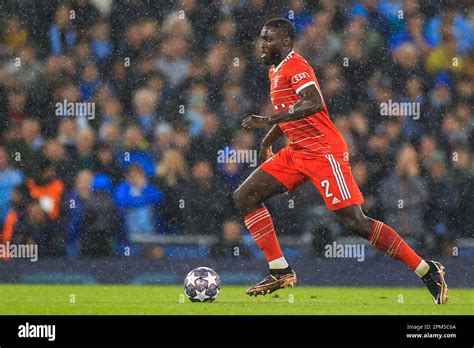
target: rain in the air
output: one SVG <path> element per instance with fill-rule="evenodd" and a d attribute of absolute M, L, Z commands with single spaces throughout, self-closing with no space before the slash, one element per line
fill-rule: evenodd
<path fill-rule="evenodd" d="M 122 0 L 0 0 L 0 314 L 474 314 L 474 62 L 474 3 L 470 1 L 380 0 L 215 0 Z M 193 305 L 189 302 L 214 302 L 219 306 Z"/>

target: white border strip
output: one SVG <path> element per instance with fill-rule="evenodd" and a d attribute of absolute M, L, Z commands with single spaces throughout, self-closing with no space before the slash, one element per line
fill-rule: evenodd
<path fill-rule="evenodd" d="M 325 156 L 327 158 L 330 164 L 333 171 L 334 176 L 336 180 L 339 190 L 343 200 L 346 200 L 347 198 L 340 182 L 340 179 L 337 173 L 336 172 L 334 164 L 329 154 Z"/>
<path fill-rule="evenodd" d="M 317 89 L 316 82 L 314 81 L 310 81 L 306 83 L 296 89 L 296 92 L 298 95 L 299 91 L 300 91 L 305 88 L 309 86 L 314 84 L 316 87 L 316 88 L 320 94 L 321 96 L 321 93 L 318 88 Z"/>

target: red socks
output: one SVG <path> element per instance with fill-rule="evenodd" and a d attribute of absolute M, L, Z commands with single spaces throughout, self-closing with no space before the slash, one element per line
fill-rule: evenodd
<path fill-rule="evenodd" d="M 266 207 L 262 205 L 262 207 L 245 216 L 245 224 L 258 246 L 264 253 L 268 262 L 270 262 L 283 256 L 283 255 L 278 242 L 273 224 L 272 219 Z"/>
<path fill-rule="evenodd" d="M 368 240 L 374 246 L 391 257 L 402 262 L 415 271 L 422 261 L 422 258 L 414 252 L 395 230 L 379 221 L 374 221 Z M 268 262 L 278 259 L 283 257 L 276 235 L 271 217 L 266 207 L 263 204 L 262 207 L 245 216 L 245 224 L 258 246 L 264 253 Z"/>
<path fill-rule="evenodd" d="M 422 260 L 400 236 L 397 232 L 390 227 L 379 221 L 374 221 L 368 240 L 374 246 L 391 257 L 404 263 L 413 270 L 416 269 Z"/>

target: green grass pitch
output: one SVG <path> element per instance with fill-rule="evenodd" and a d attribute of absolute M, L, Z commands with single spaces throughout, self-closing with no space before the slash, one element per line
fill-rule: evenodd
<path fill-rule="evenodd" d="M 380 315 L 421 315 L 474 314 L 474 289 L 450 289 L 448 305 L 436 306 L 425 288 L 353 288 L 299 287 L 280 290 L 264 297 L 246 297 L 244 286 L 224 286 L 218 300 L 212 303 L 192 303 L 185 297 L 181 286 L 143 286 L 27 285 L 0 285 L 0 315 L 10 314 L 37 315 L 92 315 L 98 314 L 109 315 L 187 315 L 191 314 L 204 315 Z"/>

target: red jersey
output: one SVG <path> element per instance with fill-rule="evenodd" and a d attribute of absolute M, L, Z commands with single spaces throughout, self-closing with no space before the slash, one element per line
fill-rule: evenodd
<path fill-rule="evenodd" d="M 313 69 L 301 55 L 291 51 L 288 55 L 277 67 L 272 66 L 269 71 L 269 76 L 271 84 L 270 91 L 271 99 L 275 114 L 288 109 L 300 99 L 298 92 L 310 85 L 315 85 L 323 101 L 324 107 L 322 111 L 298 120 L 278 123 L 279 127 L 290 140 L 289 148 L 295 151 L 294 154 L 302 157 L 315 156 L 319 156 L 331 154 L 342 154 L 347 153 L 347 145 L 340 132 L 331 121 L 317 80 Z"/>

